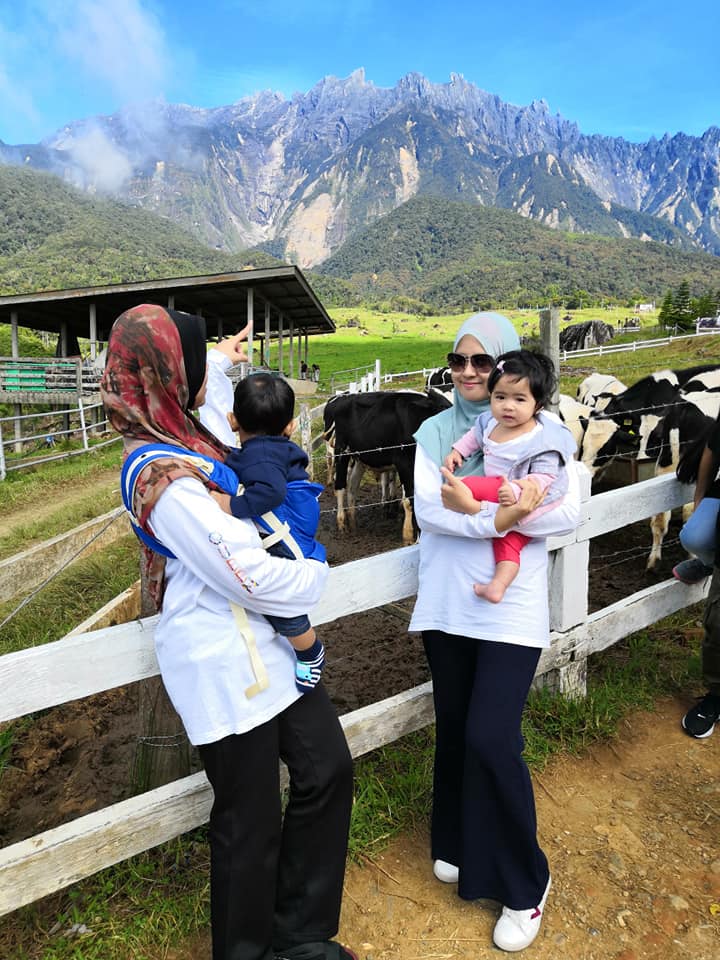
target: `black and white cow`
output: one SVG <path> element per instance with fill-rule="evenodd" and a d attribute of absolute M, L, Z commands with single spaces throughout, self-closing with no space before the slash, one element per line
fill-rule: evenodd
<path fill-rule="evenodd" d="M 434 389 L 444 393 L 451 393 L 454 387 L 451 370 L 446 366 L 431 370 L 426 379 L 426 390 Z"/>
<path fill-rule="evenodd" d="M 334 440 L 335 489 L 337 504 L 337 525 L 340 530 L 345 530 L 345 490 L 347 489 L 347 509 L 350 527 L 355 529 L 355 498 L 362 473 L 355 467 L 349 472 L 352 463 L 356 461 L 376 471 L 396 470 L 403 489 L 403 504 L 405 515 L 403 526 L 403 541 L 408 544 L 414 540 L 414 525 L 411 505 L 415 451 L 413 435 L 423 421 L 450 406 L 449 401 L 434 391 L 422 394 L 402 391 L 384 391 L 343 395 L 334 399 L 329 411 L 326 407 L 326 433 L 332 428 Z"/>
<path fill-rule="evenodd" d="M 675 472 L 682 453 L 709 432 L 720 410 L 720 365 L 707 365 L 685 369 L 660 371 L 644 378 L 610 401 L 603 412 L 592 414 L 585 431 L 580 458 L 593 476 L 599 476 L 616 456 L 622 455 L 655 462 L 655 475 Z M 654 516 L 650 522 L 653 544 L 646 568 L 653 570 L 661 557 L 662 542 L 667 531 L 670 514 L 666 512 Z"/>
<path fill-rule="evenodd" d="M 593 413 L 585 431 L 580 458 L 593 476 L 600 474 L 616 456 L 623 455 L 646 459 L 646 447 L 649 436 L 658 425 L 669 405 L 683 401 L 680 393 L 704 393 L 720 389 L 720 365 L 714 364 L 683 369 L 659 371 L 641 379 L 608 402 L 604 410 Z"/>
<path fill-rule="evenodd" d="M 628 387 L 612 375 L 599 373 L 596 372 L 585 378 L 578 386 L 576 395 L 578 401 L 599 411 L 603 411 L 613 397 L 625 391 Z"/>

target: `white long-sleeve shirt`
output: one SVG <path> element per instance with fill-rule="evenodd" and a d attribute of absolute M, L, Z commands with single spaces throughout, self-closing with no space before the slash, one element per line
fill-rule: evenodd
<path fill-rule="evenodd" d="M 297 699 L 294 653 L 287 640 L 276 634 L 262 613 L 275 613 L 290 616 L 310 611 L 318 602 L 327 580 L 328 566 L 312 560 L 288 560 L 272 557 L 262 547 L 253 523 L 225 515 L 198 480 L 180 477 L 165 489 L 150 515 L 150 525 L 155 534 L 178 558 L 167 560 L 166 573 L 167 582 L 161 615 L 155 636 L 156 652 L 165 686 L 193 744 L 204 744 L 251 729 L 274 717 Z M 244 693 L 255 681 L 246 640 L 240 632 L 230 606 L 230 600 L 244 608 L 261 658 L 269 676 L 269 686 L 252 698 Z"/>
<path fill-rule="evenodd" d="M 454 512 L 443 506 L 440 494 L 442 479 L 439 468 L 419 444 L 415 458 L 414 489 L 415 512 L 421 532 L 418 594 L 409 629 L 414 631 L 437 630 L 451 634 L 536 647 L 549 647 L 546 537 L 567 533 L 576 527 L 580 518 L 579 483 L 573 463 L 568 466 L 568 491 L 562 503 L 523 525 L 522 533 L 535 538 L 523 548 L 518 575 L 498 605 L 477 597 L 472 590 L 474 582 L 488 583 L 496 570 L 491 540 L 500 535 L 495 531 L 494 520 L 497 504 L 491 504 L 477 514 L 469 515 Z"/>
<path fill-rule="evenodd" d="M 237 446 L 237 438 L 227 420 L 227 413 L 233 410 L 234 391 L 232 383 L 226 373 L 232 365 L 230 359 L 222 351 L 212 348 L 207 353 L 207 369 L 208 381 L 206 402 L 198 410 L 198 417 L 205 427 L 224 444 L 231 447 Z"/>

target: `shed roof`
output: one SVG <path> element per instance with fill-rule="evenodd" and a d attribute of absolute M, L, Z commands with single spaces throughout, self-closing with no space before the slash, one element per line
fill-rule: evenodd
<path fill-rule="evenodd" d="M 25 295 L 0 297 L 0 322 L 10 322 L 12 313 L 16 313 L 18 325 L 32 329 L 60 333 L 62 323 L 67 324 L 68 335 L 90 338 L 90 305 L 95 304 L 97 340 L 106 341 L 113 322 L 125 310 L 144 302 L 169 306 L 168 298 L 172 297 L 174 309 L 194 313 L 201 313 L 207 321 L 208 333 L 212 335 L 214 322 L 226 335 L 245 325 L 248 319 L 248 290 L 253 289 L 253 324 L 256 337 L 265 330 L 265 304 L 270 304 L 270 332 L 287 331 L 291 323 L 296 334 L 316 334 L 334 332 L 336 327 L 300 270 L 295 265 L 272 268 L 199 276 L 40 292 Z"/>

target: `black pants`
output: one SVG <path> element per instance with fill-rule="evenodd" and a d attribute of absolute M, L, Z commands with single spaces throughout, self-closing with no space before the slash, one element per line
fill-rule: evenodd
<path fill-rule="evenodd" d="M 206 773 L 215 793 L 210 819 L 211 869 L 211 907 L 213 960 L 271 960 L 274 954 L 302 944 L 322 943 L 333 937 L 338 929 L 352 796 L 352 762 L 342 729 L 324 688 L 320 685 L 300 698 L 280 715 L 245 734 L 229 736 L 220 741 L 199 747 Z M 290 797 L 283 817 L 279 784 L 279 758 L 287 764 L 290 775 Z"/>
<path fill-rule="evenodd" d="M 489 898 L 513 909 L 530 909 L 539 903 L 549 877 L 547 861 L 537 842 L 534 795 L 528 770 L 522 756 L 524 745 L 521 730 L 522 713 L 539 657 L 540 649 L 451 635 L 429 630 L 422 636 L 432 676 L 436 719 L 436 746 L 431 841 L 431 857 L 455 864 L 460 868 L 458 894 L 465 899 Z"/>

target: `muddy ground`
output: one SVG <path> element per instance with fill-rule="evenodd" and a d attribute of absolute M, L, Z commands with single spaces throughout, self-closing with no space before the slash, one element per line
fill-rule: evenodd
<path fill-rule="evenodd" d="M 670 700 L 659 705 L 656 714 L 633 717 L 617 743 L 594 749 L 581 759 L 559 760 L 535 778 L 541 835 L 556 878 L 543 932 L 532 953 L 539 958 L 566 957 L 575 960 L 636 960 L 671 957 L 713 960 L 720 956 L 720 735 L 703 743 L 690 740 L 679 730 L 679 719 L 688 703 Z M 18 733 L 0 787 L 0 847 L 128 796 L 138 733 L 136 688 L 128 687 L 48 711 Z M 500 955 L 488 945 L 497 905 L 461 903 L 452 889 L 432 880 L 426 835 L 403 836 L 382 853 L 349 871 L 341 932 L 365 960 L 433 960 Z M 345 713 L 428 680 L 419 636 L 406 633 L 410 601 L 324 626 L 321 631 L 329 654 L 325 682 L 340 713 Z M 675 516 L 658 572 L 650 575 L 643 568 L 651 540 L 647 521 L 592 542 L 590 588 L 591 609 L 598 609 L 666 576 L 683 554 L 677 542 L 680 518 Z M 326 492 L 321 534 L 332 565 L 399 546 L 400 518 L 375 505 L 376 491 L 369 485 L 358 518 L 358 533 L 339 537 L 333 529 L 332 496 Z M 167 960 L 202 960 L 210 954 L 206 936 L 170 955 Z"/>

